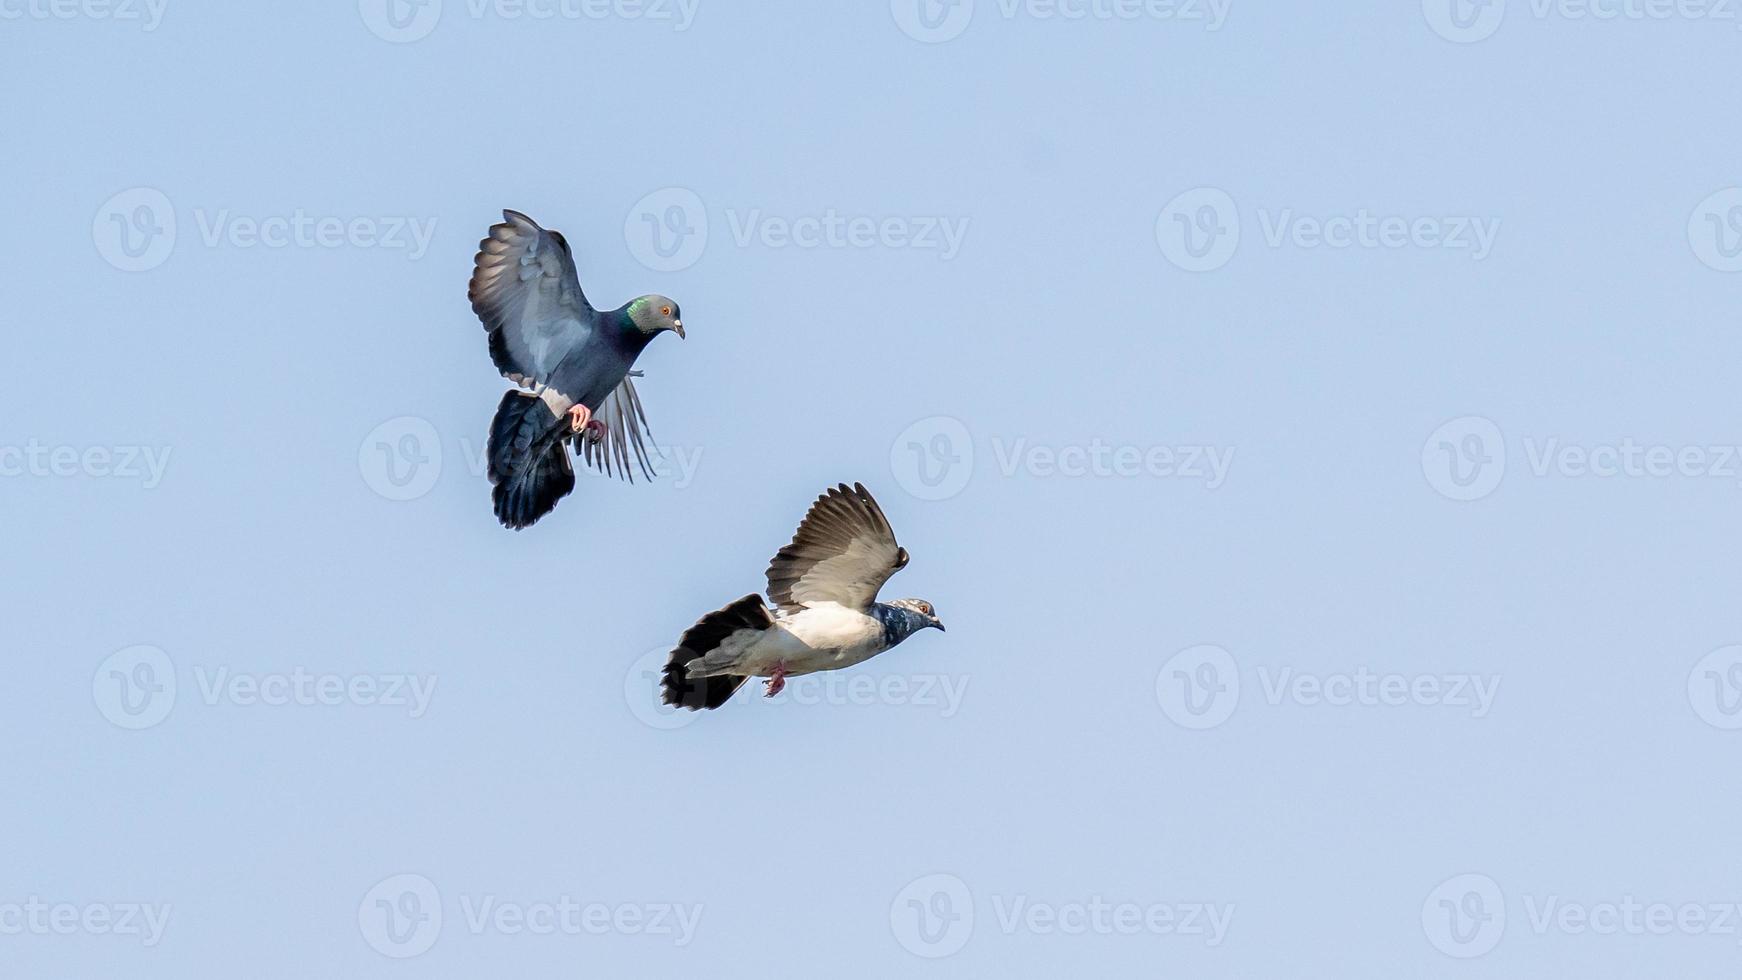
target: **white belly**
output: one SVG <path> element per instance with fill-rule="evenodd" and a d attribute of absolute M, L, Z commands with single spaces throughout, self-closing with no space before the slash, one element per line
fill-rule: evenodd
<path fill-rule="evenodd" d="M 771 676 L 776 665 L 784 663 L 788 676 L 853 666 L 881 652 L 883 626 L 871 616 L 831 603 L 822 603 L 779 620 L 745 656 L 741 663 L 746 672 L 754 676 Z"/>

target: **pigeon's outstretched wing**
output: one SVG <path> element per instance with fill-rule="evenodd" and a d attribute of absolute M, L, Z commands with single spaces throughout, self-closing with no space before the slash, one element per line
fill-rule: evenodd
<path fill-rule="evenodd" d="M 490 352 L 495 365 L 506 378 L 526 386 L 549 383 L 551 373 L 566 354 L 591 334 L 595 313 L 583 294 L 568 243 L 559 233 L 545 230 L 524 214 L 505 209 L 503 222 L 492 226 L 487 237 L 481 241 L 468 291 L 472 307 L 489 333 Z"/>
<path fill-rule="evenodd" d="M 909 561 L 908 553 L 897 544 L 892 529 L 877 503 L 862 485 L 840 485 L 820 496 L 804 517 L 791 543 L 782 548 L 773 558 L 767 572 L 770 599 L 787 615 L 817 603 L 832 602 L 861 612 L 869 609 L 882 585 Z"/>
<path fill-rule="evenodd" d="M 584 439 L 579 440 L 585 461 L 608 475 L 618 476 L 634 483 L 634 474 L 631 468 L 631 455 L 646 479 L 653 480 L 650 456 L 644 438 L 650 431 L 633 379 L 641 374 L 633 370 L 604 401 L 594 415 L 606 425 L 606 434 L 603 440 L 597 443 Z"/>

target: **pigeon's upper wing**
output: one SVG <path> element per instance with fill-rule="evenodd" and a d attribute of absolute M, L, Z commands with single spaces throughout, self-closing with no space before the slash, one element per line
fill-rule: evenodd
<path fill-rule="evenodd" d="M 860 483 L 849 488 L 844 483 L 820 496 L 803 519 L 791 543 L 780 549 L 767 570 L 770 599 L 788 615 L 818 602 L 833 602 L 861 611 L 869 609 L 883 583 L 910 560 L 906 551 L 897 544 L 892 529 L 877 503 Z"/>
<path fill-rule="evenodd" d="M 548 384 L 551 372 L 566 353 L 590 334 L 594 311 L 583 294 L 569 246 L 560 233 L 544 230 L 528 217 L 512 210 L 504 211 L 504 221 L 491 227 L 477 254 L 467 296 L 489 334 L 489 348 L 494 363 L 504 376 L 523 385 Z"/>
<path fill-rule="evenodd" d="M 634 475 L 631 466 L 631 452 L 643 475 L 649 480 L 653 479 L 650 456 L 643 435 L 650 435 L 645 415 L 632 379 L 641 373 L 633 370 L 602 403 L 594 415 L 606 425 L 606 436 L 602 442 L 595 443 L 584 439 L 580 440 L 585 461 L 608 475 L 620 476 L 634 483 Z"/>

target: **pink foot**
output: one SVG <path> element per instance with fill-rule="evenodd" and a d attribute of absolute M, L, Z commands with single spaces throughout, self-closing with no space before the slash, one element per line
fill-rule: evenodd
<path fill-rule="evenodd" d="M 783 664 L 776 666 L 771 677 L 766 682 L 765 698 L 772 698 L 779 694 L 785 687 L 786 669 Z"/>
<path fill-rule="evenodd" d="M 586 429 L 591 422 L 592 412 L 583 404 L 576 403 L 568 411 L 572 433 L 579 433 Z"/>

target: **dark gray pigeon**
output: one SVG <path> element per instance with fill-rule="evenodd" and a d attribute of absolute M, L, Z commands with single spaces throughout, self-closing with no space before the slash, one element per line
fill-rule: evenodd
<path fill-rule="evenodd" d="M 545 230 L 523 213 L 508 210 L 480 244 L 467 296 L 489 335 L 489 353 L 501 374 L 524 389 L 506 392 L 497 410 L 488 439 L 487 465 L 496 516 L 504 526 L 518 530 L 534 524 L 574 489 L 575 477 L 568 450 L 572 444 L 590 465 L 633 482 L 630 453 L 646 478 L 653 478 L 644 437 L 647 421 L 632 380 L 636 358 L 654 337 L 667 329 L 684 337 L 681 312 L 675 301 L 660 295 L 644 295 L 613 311 L 595 312 L 582 291 L 570 247 L 561 233 Z"/>
<path fill-rule="evenodd" d="M 781 692 L 787 677 L 853 666 L 892 648 L 917 631 L 930 627 L 945 629 L 930 602 L 921 599 L 875 600 L 882 585 L 909 560 L 877 503 L 863 486 L 842 484 L 820 496 L 804 517 L 791 543 L 778 552 L 767 569 L 768 593 L 776 608 L 772 612 L 755 593 L 704 617 L 682 637 L 664 669 L 662 700 L 694 710 L 719 708 L 750 676 L 767 677 L 766 697 Z"/>

